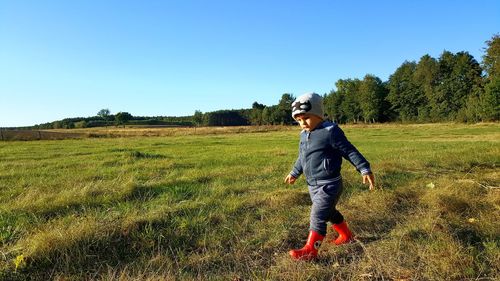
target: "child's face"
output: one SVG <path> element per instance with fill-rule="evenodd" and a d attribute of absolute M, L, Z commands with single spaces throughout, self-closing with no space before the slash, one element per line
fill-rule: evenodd
<path fill-rule="evenodd" d="M 318 116 L 310 114 L 300 114 L 296 116 L 295 115 L 295 119 L 299 124 L 301 128 L 307 131 L 311 131 L 315 129 L 323 120 L 323 119 Z"/>

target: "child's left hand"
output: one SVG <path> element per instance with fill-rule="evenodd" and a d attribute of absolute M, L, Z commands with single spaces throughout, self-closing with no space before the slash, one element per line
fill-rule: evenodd
<path fill-rule="evenodd" d="M 369 190 L 374 190 L 375 188 L 375 181 L 373 173 L 370 173 L 362 176 L 363 180 L 363 184 L 366 184 L 368 181 L 369 186 Z"/>

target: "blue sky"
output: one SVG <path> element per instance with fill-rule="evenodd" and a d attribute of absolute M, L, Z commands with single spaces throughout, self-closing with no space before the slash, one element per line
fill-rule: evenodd
<path fill-rule="evenodd" d="M 254 101 L 270 105 L 277 104 L 283 92 L 298 95 L 311 90 L 322 94 L 332 90 L 337 79 L 360 78 L 369 73 L 386 80 L 404 60 L 417 60 L 425 53 L 437 58 L 445 49 L 453 52 L 468 51 L 480 62 L 483 54 L 484 42 L 500 31 L 500 1 L 487 0 L 469 1 L 357 1 L 199 0 L 151 1 L 80 0 L 50 1 L 0 0 L 0 127 L 33 125 L 65 118 L 94 116 L 100 109 L 109 108 L 113 114 L 123 110 L 135 116 L 173 116 L 192 115 L 196 109 L 204 112 L 222 109 L 249 108 Z"/>

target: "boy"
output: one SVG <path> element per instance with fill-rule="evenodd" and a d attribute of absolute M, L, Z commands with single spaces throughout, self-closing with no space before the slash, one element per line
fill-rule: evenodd
<path fill-rule="evenodd" d="M 338 245 L 351 242 L 353 237 L 341 213 L 335 208 L 343 189 L 342 180 L 340 173 L 342 157 L 350 161 L 362 175 L 364 184 L 368 181 L 370 190 L 374 190 L 374 177 L 371 171 L 369 162 L 359 152 L 346 138 L 342 130 L 334 123 L 323 120 L 323 108 L 321 96 L 315 93 L 309 93 L 298 97 L 292 104 L 292 116 L 300 125 L 303 130 L 300 135 L 299 155 L 291 172 L 285 177 L 285 183 L 294 184 L 297 178 L 304 172 L 306 178 L 312 203 L 310 218 L 310 231 L 306 245 L 301 249 L 291 250 L 289 253 L 293 259 L 310 260 L 317 256 L 319 246 L 326 235 L 327 221 L 333 222 L 333 229 L 339 233 L 338 239 L 330 242 Z"/>

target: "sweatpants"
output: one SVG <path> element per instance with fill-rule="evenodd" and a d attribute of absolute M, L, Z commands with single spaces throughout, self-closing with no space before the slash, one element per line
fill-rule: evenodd
<path fill-rule="evenodd" d="M 344 219 L 341 213 L 335 208 L 343 189 L 342 178 L 337 181 L 324 185 L 308 186 L 312 204 L 310 218 L 310 230 L 313 230 L 322 235 L 326 235 L 327 226 L 327 222 L 330 222 L 334 224 L 342 223 Z"/>

